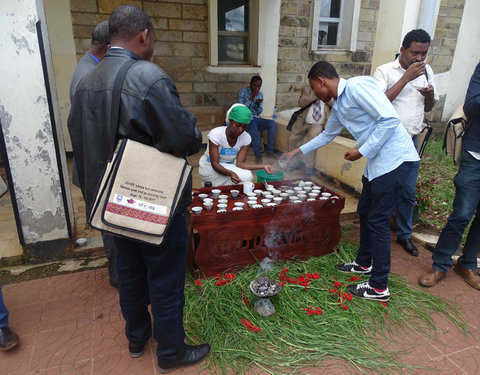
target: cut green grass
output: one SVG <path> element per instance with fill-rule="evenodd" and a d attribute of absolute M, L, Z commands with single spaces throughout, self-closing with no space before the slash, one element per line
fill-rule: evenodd
<path fill-rule="evenodd" d="M 299 374 L 303 368 L 320 367 L 329 360 L 342 360 L 359 371 L 369 370 L 379 373 L 406 372 L 416 370 L 398 361 L 399 351 L 390 349 L 395 336 L 389 334 L 392 329 L 409 331 L 410 335 L 420 333 L 435 334 L 434 313 L 441 315 L 465 331 L 464 323 L 453 303 L 433 296 L 407 284 L 402 278 L 390 274 L 389 287 L 392 296 L 389 302 L 385 303 L 357 299 L 346 292 L 346 285 L 367 280 L 365 276 L 355 281 L 348 281 L 353 276 L 335 271 L 334 264 L 353 260 L 358 246 L 347 243 L 340 243 L 338 252 L 304 261 L 275 262 L 271 270 L 259 272 L 259 266 L 253 266 L 231 276 L 200 280 L 188 279 L 186 289 L 185 326 L 189 341 L 193 343 L 208 342 L 212 347 L 212 353 L 207 364 L 213 371 L 226 373 L 229 368 L 235 373 L 243 373 L 255 366 L 272 374 Z M 263 318 L 254 312 L 253 305 L 257 298 L 249 290 L 249 283 L 258 276 L 267 276 L 273 279 L 286 282 L 279 294 L 272 298 L 276 311 L 273 315 Z M 221 286 L 221 280 L 229 281 Z"/>

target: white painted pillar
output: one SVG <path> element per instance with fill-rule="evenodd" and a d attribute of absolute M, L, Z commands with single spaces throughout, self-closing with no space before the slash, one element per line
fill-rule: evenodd
<path fill-rule="evenodd" d="M 3 57 L 0 61 L 0 70 L 2 74 L 2 83 L 0 87 L 0 119 L 11 177 L 10 186 L 12 194 L 20 241 L 31 255 L 38 257 L 50 257 L 47 253 L 60 252 L 69 245 L 73 220 L 63 140 L 59 126 L 59 115 L 51 57 L 42 2 L 38 0 L 16 0 L 14 1 L 2 1 L 2 11 L 0 15 L 0 48 Z M 43 62 L 37 28 L 39 20 L 41 25 L 45 52 Z M 45 80 L 44 67 L 48 73 L 49 80 Z M 48 87 L 53 94 L 49 96 Z"/>
<path fill-rule="evenodd" d="M 476 0 L 466 0 L 464 8 L 462 20 L 458 35 L 456 47 L 447 85 L 445 103 L 441 121 L 447 121 L 456 109 L 464 103 L 466 92 L 470 78 L 474 70 L 480 59 L 480 50 L 479 46 L 480 36 L 480 23 L 478 19 L 480 12 L 480 1 Z"/>

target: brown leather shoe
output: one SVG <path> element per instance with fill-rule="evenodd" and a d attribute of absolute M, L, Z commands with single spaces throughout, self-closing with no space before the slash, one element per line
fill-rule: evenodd
<path fill-rule="evenodd" d="M 432 270 L 424 274 L 420 277 L 418 281 L 420 285 L 427 287 L 431 287 L 435 285 L 446 276 L 446 274 L 432 268 Z"/>
<path fill-rule="evenodd" d="M 455 272 L 464 278 L 465 282 L 467 283 L 474 288 L 480 290 L 480 275 L 479 277 L 476 271 L 477 270 L 470 269 L 463 267 L 457 263 L 454 267 Z"/>

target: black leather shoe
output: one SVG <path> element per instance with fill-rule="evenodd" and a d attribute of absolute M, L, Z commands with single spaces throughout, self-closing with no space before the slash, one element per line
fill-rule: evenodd
<path fill-rule="evenodd" d="M 0 327 L 0 349 L 1 351 L 5 351 L 9 350 L 18 345 L 19 341 L 19 339 L 17 335 L 7 326 L 3 327 Z"/>
<path fill-rule="evenodd" d="M 145 342 L 140 344 L 136 344 L 129 342 L 129 353 L 132 358 L 137 358 L 143 355 L 144 351 Z"/>
<path fill-rule="evenodd" d="M 160 373 L 167 373 L 174 370 L 178 368 L 196 364 L 203 360 L 210 352 L 210 344 L 200 344 L 202 345 L 193 346 L 187 345 L 186 351 L 184 355 L 180 359 L 176 360 L 158 360 L 158 369 Z"/>
<path fill-rule="evenodd" d="M 408 239 L 397 239 L 397 241 L 404 249 L 407 253 L 413 256 L 418 256 L 418 250 L 410 238 L 406 238 Z"/>

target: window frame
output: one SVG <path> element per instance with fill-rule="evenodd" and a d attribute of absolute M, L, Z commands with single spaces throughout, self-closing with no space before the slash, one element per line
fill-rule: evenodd
<path fill-rule="evenodd" d="M 329 22 L 329 20 L 337 21 L 337 18 L 327 17 L 320 17 L 321 0 L 314 0 L 311 50 L 316 53 L 342 51 L 355 51 L 356 48 L 361 0 L 344 0 L 341 2 L 340 13 L 337 36 L 337 45 L 318 45 L 318 36 L 320 29 L 320 22 Z"/>
<path fill-rule="evenodd" d="M 210 66 L 217 67 L 233 66 L 244 67 L 259 66 L 261 62 L 259 60 L 259 32 L 260 26 L 259 24 L 260 0 L 250 0 L 249 3 L 248 32 L 236 32 L 237 35 L 244 34 L 248 34 L 247 45 L 247 62 L 219 62 L 218 55 L 218 38 L 220 34 L 218 29 L 218 25 L 217 21 L 218 17 L 218 1 L 222 0 L 208 0 L 209 10 L 209 30 Z M 232 35 L 230 31 L 228 35 Z"/>

